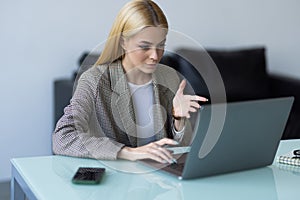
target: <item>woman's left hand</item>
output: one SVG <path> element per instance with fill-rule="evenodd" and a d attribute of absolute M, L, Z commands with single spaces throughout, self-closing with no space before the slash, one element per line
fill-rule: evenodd
<path fill-rule="evenodd" d="M 186 85 L 186 80 L 182 80 L 177 91 L 173 100 L 173 116 L 183 118 L 190 118 L 190 112 L 195 112 L 201 107 L 199 103 L 197 102 L 201 101 L 205 102 L 209 100 L 207 98 L 195 95 L 184 95 L 183 92 Z"/>

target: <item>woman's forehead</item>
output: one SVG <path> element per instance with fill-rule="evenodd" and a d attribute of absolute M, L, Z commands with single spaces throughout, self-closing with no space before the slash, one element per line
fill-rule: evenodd
<path fill-rule="evenodd" d="M 167 30 L 167 29 L 159 27 L 146 27 L 132 37 L 131 38 L 133 41 L 138 42 L 148 43 L 153 44 L 157 44 L 162 42 L 166 40 Z"/>

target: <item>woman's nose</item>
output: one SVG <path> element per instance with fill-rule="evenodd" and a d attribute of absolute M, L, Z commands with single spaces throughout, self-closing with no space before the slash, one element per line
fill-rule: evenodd
<path fill-rule="evenodd" d="M 150 53 L 150 57 L 149 55 L 150 59 L 157 61 L 155 60 L 158 60 L 158 49 L 156 48 L 151 48 Z"/>

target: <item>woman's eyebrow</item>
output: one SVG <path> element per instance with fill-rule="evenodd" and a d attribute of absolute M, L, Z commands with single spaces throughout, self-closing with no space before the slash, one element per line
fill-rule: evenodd
<path fill-rule="evenodd" d="M 151 45 L 154 44 L 148 41 L 140 41 L 139 43 L 147 44 Z"/>
<path fill-rule="evenodd" d="M 150 45 L 154 44 L 148 41 L 143 40 L 138 43 L 141 43 Z M 166 41 L 166 39 L 163 39 L 163 40 L 158 43 L 159 44 L 167 42 Z"/>

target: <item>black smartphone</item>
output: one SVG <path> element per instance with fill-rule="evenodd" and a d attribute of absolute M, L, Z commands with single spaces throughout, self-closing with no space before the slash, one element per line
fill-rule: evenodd
<path fill-rule="evenodd" d="M 99 184 L 105 172 L 105 168 L 84 167 L 83 167 L 79 167 L 72 179 L 72 182 L 76 184 Z"/>

